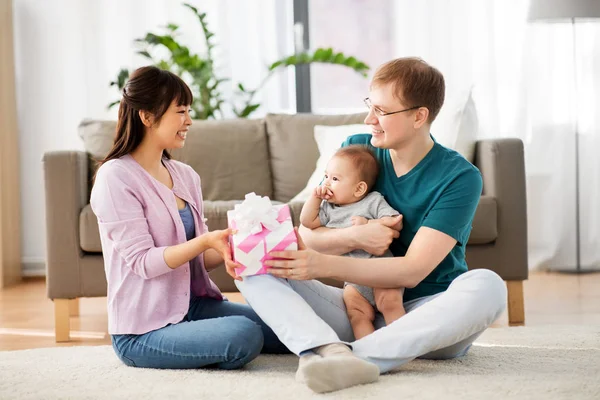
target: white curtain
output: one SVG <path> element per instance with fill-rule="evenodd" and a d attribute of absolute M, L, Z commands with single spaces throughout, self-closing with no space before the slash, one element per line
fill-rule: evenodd
<path fill-rule="evenodd" d="M 600 22 L 578 22 L 576 26 L 576 60 L 574 64 L 573 31 L 570 23 L 534 24 L 527 22 L 528 0 L 426 0 L 416 1 L 403 0 L 394 2 L 396 56 L 418 55 L 439 68 L 445 74 L 449 97 L 472 86 L 480 120 L 480 137 L 520 137 L 525 144 L 528 206 L 529 258 L 530 269 L 574 269 L 576 264 L 575 193 L 575 162 L 579 162 L 580 178 L 581 263 L 583 268 L 600 269 L 600 160 L 596 154 L 600 144 L 599 96 L 600 90 Z M 575 121 L 579 126 L 580 158 L 575 160 Z M 574 78 L 576 65 L 577 86 Z"/>
<path fill-rule="evenodd" d="M 195 16 L 181 4 L 185 1 L 161 0 L 14 0 L 13 15 L 15 35 L 15 61 L 21 165 L 23 263 L 27 265 L 43 266 L 45 255 L 45 222 L 43 182 L 41 160 L 45 151 L 83 148 L 76 128 L 84 118 L 116 120 L 117 107 L 107 111 L 107 104 L 119 98 L 118 89 L 108 86 L 122 67 L 131 69 L 148 64 L 147 60 L 135 53 L 134 39 L 143 37 L 147 32 L 162 33 L 164 26 L 171 22 L 180 25 L 181 41 L 193 51 L 201 52 L 204 48 L 200 25 Z M 256 87 L 265 75 L 269 64 L 292 52 L 292 0 L 188 0 L 199 10 L 207 12 L 209 28 L 215 32 L 217 66 L 220 76 L 232 79 L 223 86 L 227 97 L 240 82 L 250 89 Z M 263 105 L 253 117 L 259 117 L 267 113 L 295 110 L 292 69 L 274 76 L 255 99 Z M 231 109 L 226 109 L 225 117 L 232 117 Z"/>

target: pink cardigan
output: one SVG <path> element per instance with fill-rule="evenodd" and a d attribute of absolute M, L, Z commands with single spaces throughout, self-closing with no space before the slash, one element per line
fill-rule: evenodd
<path fill-rule="evenodd" d="M 185 231 L 177 206 L 174 194 L 189 203 L 194 216 L 197 236 L 208 232 L 203 216 L 203 203 L 199 176 L 190 166 L 174 160 L 163 160 L 171 175 L 174 185 L 171 190 L 151 176 L 129 154 L 118 159 L 109 161 L 99 168 L 91 196 L 91 206 L 98 220 L 108 287 L 108 328 L 110 334 L 143 334 L 181 321 L 188 312 L 190 297 L 190 286 L 195 295 L 223 300 L 223 296 L 217 287 L 210 279 L 204 267 L 203 254 L 175 269 L 168 268 L 163 256 L 166 247 L 186 242 Z"/>

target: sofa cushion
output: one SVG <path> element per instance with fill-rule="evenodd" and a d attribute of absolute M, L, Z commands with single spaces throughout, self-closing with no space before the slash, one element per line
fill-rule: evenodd
<path fill-rule="evenodd" d="M 468 243 L 469 245 L 478 244 L 484 244 L 491 243 L 496 240 L 498 236 L 497 217 L 497 203 L 495 197 L 489 196 L 481 196 L 474 218 L 472 226 L 473 226 Z"/>
<path fill-rule="evenodd" d="M 497 237 L 497 204 L 495 198 L 488 196 L 482 196 L 475 215 L 473 223 L 473 227 L 468 244 L 485 244 L 493 242 Z M 89 204 L 80 212 L 80 245 L 82 250 L 93 253 L 100 253 L 102 252 L 97 220 Z M 241 200 L 233 200 L 231 201 L 204 201 L 204 216 L 207 220 L 207 225 L 210 231 L 223 229 L 227 229 L 227 211 L 233 209 Z M 289 205 L 294 226 L 298 226 L 300 213 L 304 202 L 292 202 L 287 204 Z M 273 201 L 273 204 L 281 204 L 281 202 Z"/>
<path fill-rule="evenodd" d="M 83 208 L 80 214 L 79 224 L 80 228 L 80 246 L 82 250 L 92 253 L 101 253 L 102 251 L 97 218 L 91 208 L 90 203 Z M 206 223 L 210 231 L 226 229 L 228 225 L 227 218 L 227 211 L 234 209 L 235 205 L 242 202 L 240 200 L 232 200 L 228 201 L 204 201 L 204 218 L 206 218 Z M 297 224 L 302 204 L 301 202 L 296 215 L 292 213 L 294 223 Z M 283 204 L 279 202 L 273 201 L 273 204 Z"/>
<path fill-rule="evenodd" d="M 101 242 L 97 218 L 93 212 L 90 203 L 81 210 L 79 221 L 80 233 L 79 237 L 81 249 L 87 252 L 94 253 L 101 253 L 102 251 Z"/>
<path fill-rule="evenodd" d="M 292 218 L 292 219 L 294 226 L 299 226 L 300 224 L 300 216 L 302 208 L 304 204 L 304 202 L 295 201 L 293 202 L 289 202 L 288 204 Z"/>
<path fill-rule="evenodd" d="M 328 115 L 298 114 L 292 115 L 270 114 L 265 117 L 270 154 L 271 169 L 273 176 L 273 199 L 283 202 L 287 202 L 299 193 L 306 185 L 308 180 L 315 168 L 319 153 L 314 137 L 314 125 L 342 125 L 363 123 L 366 113 L 346 115 Z"/>
<path fill-rule="evenodd" d="M 83 208 L 80 214 L 80 245 L 82 250 L 93 253 L 101 253 L 102 251 L 97 218 L 91 208 L 90 203 Z M 233 200 L 231 201 L 204 201 L 204 216 L 207 220 L 207 224 L 209 231 L 227 229 L 227 211 L 232 209 L 242 200 Z"/>
<path fill-rule="evenodd" d="M 171 149 L 172 157 L 191 166 L 201 176 L 203 196 L 205 200 L 232 200 L 243 199 L 246 193 L 254 192 L 260 195 L 272 197 L 272 184 L 264 120 L 240 120 L 194 121 L 188 133 L 185 145 L 182 149 Z M 80 124 L 79 133 L 84 143 L 85 150 L 96 160 L 103 159 L 111 148 L 116 128 L 116 121 L 101 121 L 85 120 Z M 91 174 L 94 173 L 95 164 L 91 162 Z"/>
<path fill-rule="evenodd" d="M 226 229 L 228 226 L 227 215 L 227 211 L 234 209 L 235 205 L 241 203 L 243 200 L 233 200 L 229 201 L 204 201 L 203 210 L 204 208 L 204 218 L 206 218 L 206 223 L 210 231 Z"/>
<path fill-rule="evenodd" d="M 264 120 L 252 120 L 238 119 L 236 120 L 220 120 L 194 121 L 187 135 L 185 146 L 181 149 L 174 149 L 170 152 L 174 158 L 189 165 L 201 176 L 203 196 L 205 200 L 243 200 L 247 193 L 254 192 L 258 195 L 272 197 L 273 188 L 270 170 L 268 148 Z"/>

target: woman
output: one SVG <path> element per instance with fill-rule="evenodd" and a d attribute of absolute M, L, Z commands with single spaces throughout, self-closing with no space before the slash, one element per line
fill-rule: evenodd
<path fill-rule="evenodd" d="M 318 228 L 312 231 L 305 228 L 301 230 L 310 250 L 301 243 L 299 251 L 272 252 L 272 256 L 281 259 L 269 261 L 271 275 L 250 277 L 235 283 L 248 302 L 291 351 L 301 356 L 296 378 L 317 392 L 326 392 L 377 380 L 379 375 L 418 357 L 441 359 L 465 355 L 473 341 L 502 313 L 506 304 L 506 289 L 501 278 L 490 270 L 468 270 L 465 258 L 465 249 L 482 188 L 482 179 L 478 170 L 456 152 L 437 144 L 430 133 L 430 126 L 443 105 L 445 86 L 442 74 L 421 60 L 412 58 L 402 58 L 385 63 L 375 73 L 366 102 L 369 112 L 364 122 L 372 127 L 372 133 L 349 137 L 344 145 L 357 144 L 370 146 L 377 156 L 381 169 L 375 188 L 401 216 L 386 223 L 371 223 L 343 229 Z M 379 314 L 374 322 L 378 330 L 355 342 L 345 308 L 342 289 L 328 286 L 312 279 L 325 277 L 377 288 L 405 288 L 404 305 L 407 314 L 387 326 Z M 379 256 L 389 248 L 394 258 L 359 259 L 339 256 L 358 248 Z M 278 297 L 278 307 L 272 307 L 269 298 Z M 400 231 L 394 229 L 401 221 L 404 225 Z"/>
<path fill-rule="evenodd" d="M 124 363 L 131 366 L 154 368 L 196 368 L 211 366 L 226 369 L 239 368 L 254 359 L 261 351 L 282 352 L 287 351 L 273 333 L 248 306 L 227 302 L 206 273 L 224 262 L 231 275 L 236 265 L 231 259 L 228 243 L 229 230 L 209 232 L 204 222 L 200 178 L 191 167 L 171 159 L 167 149 L 183 147 L 191 121 L 188 110 L 193 98 L 189 87 L 175 74 L 152 67 L 142 67 L 134 72 L 123 90 L 114 145 L 97 172 L 91 196 L 91 206 L 98 219 L 108 287 L 108 306 L 109 330 L 115 352 Z"/>

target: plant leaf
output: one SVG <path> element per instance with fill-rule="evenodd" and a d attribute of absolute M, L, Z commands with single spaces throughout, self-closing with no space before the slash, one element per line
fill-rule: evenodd
<path fill-rule="evenodd" d="M 344 60 L 345 62 L 345 57 L 343 53 L 341 52 L 335 55 L 332 61 L 333 63 L 338 64 L 343 64 Z"/>
<path fill-rule="evenodd" d="M 269 66 L 269 70 L 271 71 L 278 67 L 279 66 L 283 64 L 283 61 L 279 60 L 281 61 L 277 61 L 273 63 Z"/>
<path fill-rule="evenodd" d="M 295 65 L 298 63 L 298 59 L 296 55 L 292 55 L 285 59 L 285 64 L 289 66 L 290 65 Z"/>
<path fill-rule="evenodd" d="M 327 51 L 326 49 L 317 49 L 314 53 L 312 57 L 313 60 L 316 61 L 327 61 L 330 55 Z"/>
<path fill-rule="evenodd" d="M 251 113 L 257 110 L 260 106 L 260 104 L 249 104 L 243 109 L 239 116 L 239 117 L 244 118 L 248 117 Z"/>
<path fill-rule="evenodd" d="M 298 61 L 298 64 L 306 63 L 310 63 L 312 61 L 312 57 L 307 53 L 302 53 L 297 56 Z"/>
<path fill-rule="evenodd" d="M 156 62 L 156 67 L 157 67 L 164 70 L 169 70 L 171 69 L 170 66 L 167 61 L 163 60 L 160 60 L 157 64 Z"/>
<path fill-rule="evenodd" d="M 344 60 L 343 64 L 350 67 L 354 68 L 358 63 L 358 60 L 354 57 L 350 57 L 345 60 Z"/>
<path fill-rule="evenodd" d="M 118 104 L 120 104 L 120 100 L 117 100 L 112 102 L 107 106 L 107 110 L 109 110 L 113 107 Z"/>
<path fill-rule="evenodd" d="M 183 3 L 183 7 L 184 6 L 190 9 L 195 13 L 198 14 L 198 9 L 192 5 L 188 3 Z"/>
<path fill-rule="evenodd" d="M 139 54 L 151 60 L 152 60 L 152 56 L 147 52 L 149 51 L 144 50 L 142 51 L 138 51 L 137 54 Z"/>
<path fill-rule="evenodd" d="M 119 72 L 115 81 L 110 82 L 109 86 L 117 86 L 119 90 L 123 89 L 127 80 L 129 77 L 129 71 L 126 69 L 122 68 Z"/>

